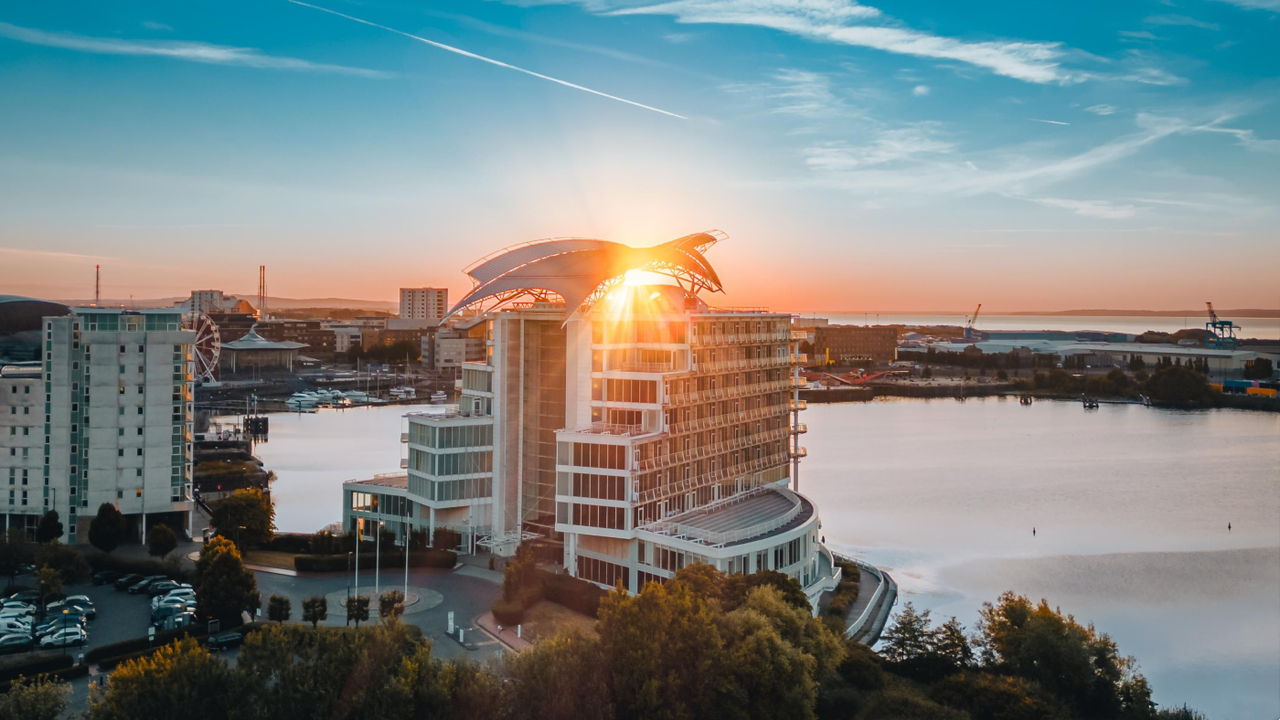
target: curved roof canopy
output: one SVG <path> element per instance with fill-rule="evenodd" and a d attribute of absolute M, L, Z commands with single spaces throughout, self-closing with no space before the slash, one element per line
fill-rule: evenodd
<path fill-rule="evenodd" d="M 584 312 L 616 285 L 632 270 L 653 272 L 673 277 L 681 287 L 694 294 L 704 289 L 719 293 L 722 289 L 719 277 L 702 253 L 719 241 L 728 238 L 723 232 L 713 231 L 693 234 L 651 247 L 635 248 L 619 243 L 589 238 L 562 238 L 537 241 L 511 247 L 482 259 L 465 270 L 474 282 L 474 288 L 449 311 L 447 318 L 468 307 L 491 309 L 521 296 L 545 298 L 554 293 L 562 298 L 572 316 Z"/>
<path fill-rule="evenodd" d="M 14 333 L 28 331 L 40 331 L 43 317 L 62 316 L 70 314 L 70 309 L 64 304 L 33 298 L 9 295 L 0 295 L 0 333 Z"/>
<path fill-rule="evenodd" d="M 263 351 L 296 350 L 307 347 L 306 344 L 293 341 L 273 341 L 265 339 L 256 332 L 256 323 L 247 334 L 235 341 L 221 343 L 221 348 L 236 351 Z"/>

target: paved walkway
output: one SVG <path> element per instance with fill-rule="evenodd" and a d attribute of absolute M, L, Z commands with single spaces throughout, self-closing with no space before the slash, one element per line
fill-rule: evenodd
<path fill-rule="evenodd" d="M 519 652 L 531 647 L 531 643 L 516 634 L 518 630 L 501 626 L 497 622 L 492 613 L 486 613 L 477 619 L 477 625 L 487 633 L 498 640 L 504 645 L 514 651 Z"/>

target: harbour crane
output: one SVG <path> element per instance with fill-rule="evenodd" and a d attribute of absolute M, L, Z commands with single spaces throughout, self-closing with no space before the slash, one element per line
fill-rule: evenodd
<path fill-rule="evenodd" d="M 977 319 L 983 304 L 979 303 L 972 316 L 968 317 L 966 320 L 966 324 L 964 330 L 964 336 L 967 340 L 973 338 L 973 326 Z"/>
<path fill-rule="evenodd" d="M 1235 331 L 1240 328 L 1229 320 L 1221 320 L 1217 315 L 1211 302 L 1206 301 L 1209 320 L 1206 324 L 1205 348 L 1233 350 L 1236 348 L 1236 340 Z"/>

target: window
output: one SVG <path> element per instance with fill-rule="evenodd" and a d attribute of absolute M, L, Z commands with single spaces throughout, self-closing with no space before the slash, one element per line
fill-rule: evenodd
<path fill-rule="evenodd" d="M 123 497 L 123 491 L 121 490 L 117 490 L 117 499 L 122 499 Z"/>
<path fill-rule="evenodd" d="M 135 497 L 140 498 L 142 497 L 142 489 L 140 488 L 136 490 L 135 491 Z"/>

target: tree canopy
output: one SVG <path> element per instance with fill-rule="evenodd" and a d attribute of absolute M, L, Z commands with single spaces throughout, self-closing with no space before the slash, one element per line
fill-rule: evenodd
<path fill-rule="evenodd" d="M 178 544 L 177 536 L 169 526 L 164 524 L 157 524 L 149 530 L 147 539 L 149 554 L 155 557 L 163 557 L 174 551 Z"/>
<path fill-rule="evenodd" d="M 257 488 L 239 489 L 213 504 L 211 522 L 221 536 L 225 537 L 243 547 L 254 547 L 267 543 L 272 539 L 275 528 L 274 524 L 275 512 L 270 497 Z"/>
<path fill-rule="evenodd" d="M 207 617 L 228 621 L 238 618 L 240 614 L 257 602 L 258 593 L 254 576 L 243 564 L 240 553 L 232 542 L 220 536 L 215 536 L 205 543 L 196 564 L 194 588 L 200 600 L 199 605 L 201 613 Z"/>
<path fill-rule="evenodd" d="M 63 535 L 64 528 L 57 510 L 50 510 L 41 517 L 36 529 L 36 541 L 39 543 L 48 543 L 58 539 Z"/>
<path fill-rule="evenodd" d="M 96 548 L 106 553 L 110 553 L 124 541 L 127 531 L 127 524 L 125 518 L 112 503 L 102 503 L 98 509 L 97 514 L 90 523 L 89 532 L 89 541 Z"/>

